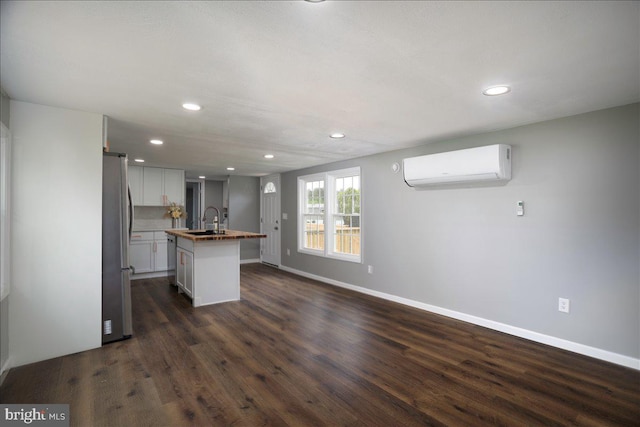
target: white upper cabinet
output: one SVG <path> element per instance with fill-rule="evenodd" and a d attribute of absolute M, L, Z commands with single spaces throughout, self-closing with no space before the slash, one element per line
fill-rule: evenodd
<path fill-rule="evenodd" d="M 134 206 L 165 206 L 172 202 L 183 206 L 185 202 L 185 174 L 184 170 L 134 166 L 129 166 L 128 170 L 129 178 L 129 185 L 131 189 L 133 202 Z"/>
<path fill-rule="evenodd" d="M 167 203 L 175 202 L 179 205 L 184 205 L 185 201 L 185 174 L 184 170 L 172 169 L 164 169 L 164 193 Z"/>
<path fill-rule="evenodd" d="M 128 174 L 129 186 L 131 191 L 133 206 L 139 206 L 143 204 L 143 167 L 135 166 L 128 166 Z"/>
<path fill-rule="evenodd" d="M 164 191 L 163 175 L 164 169 L 156 168 L 144 167 L 143 178 L 144 176 L 143 187 L 143 206 L 162 206 L 168 204 L 164 197 Z"/>

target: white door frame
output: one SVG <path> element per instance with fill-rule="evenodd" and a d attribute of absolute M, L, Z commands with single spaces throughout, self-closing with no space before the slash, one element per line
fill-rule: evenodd
<path fill-rule="evenodd" d="M 260 260 L 265 263 L 277 266 L 281 266 L 281 193 L 280 174 L 275 174 L 266 176 L 260 178 L 260 230 L 262 234 L 267 234 L 267 239 L 260 239 Z M 268 217 L 265 221 L 265 197 L 273 197 L 273 195 L 265 196 L 265 187 L 268 182 L 272 182 L 276 185 L 275 202 L 275 210 L 272 224 L 268 224 Z M 272 240 L 268 244 L 275 243 L 273 256 L 269 255 L 265 256 L 265 250 L 268 238 Z"/>

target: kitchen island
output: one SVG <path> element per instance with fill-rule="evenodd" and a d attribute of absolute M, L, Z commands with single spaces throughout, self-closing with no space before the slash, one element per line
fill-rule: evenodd
<path fill-rule="evenodd" d="M 179 291 L 187 294 L 192 300 L 192 305 L 196 307 L 240 299 L 240 243 L 242 239 L 261 238 L 266 238 L 265 234 L 256 233 L 233 230 L 224 230 L 223 234 L 213 234 L 211 230 L 183 230 L 171 229 L 164 232 L 177 237 L 176 262 L 176 282 Z"/>

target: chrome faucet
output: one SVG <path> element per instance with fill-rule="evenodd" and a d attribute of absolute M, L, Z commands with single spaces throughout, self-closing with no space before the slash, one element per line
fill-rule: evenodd
<path fill-rule="evenodd" d="M 217 216 L 214 216 L 213 223 L 214 221 L 214 231 L 218 232 L 219 228 L 219 222 L 220 214 L 219 209 L 213 206 L 208 206 L 205 210 L 203 214 L 203 218 L 202 219 L 206 229 L 206 212 L 210 209 L 214 209 L 216 212 Z"/>

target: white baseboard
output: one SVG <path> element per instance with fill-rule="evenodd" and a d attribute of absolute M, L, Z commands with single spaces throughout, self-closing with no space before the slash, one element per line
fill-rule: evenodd
<path fill-rule="evenodd" d="M 161 271 L 159 272 L 155 272 L 143 273 L 133 274 L 130 279 L 132 280 L 145 279 L 153 278 L 166 277 L 168 276 L 168 271 Z"/>
<path fill-rule="evenodd" d="M 298 275 L 333 285 L 398 303 L 459 320 L 537 342 L 620 365 L 634 369 L 640 370 L 640 359 L 634 358 L 605 350 L 566 340 L 517 327 L 467 314 L 405 298 L 357 286 L 298 270 L 282 265 L 279 269 Z"/>
<path fill-rule="evenodd" d="M 259 262 L 261 262 L 259 258 L 257 259 L 250 259 L 240 260 L 240 264 L 261 263 Z"/>

